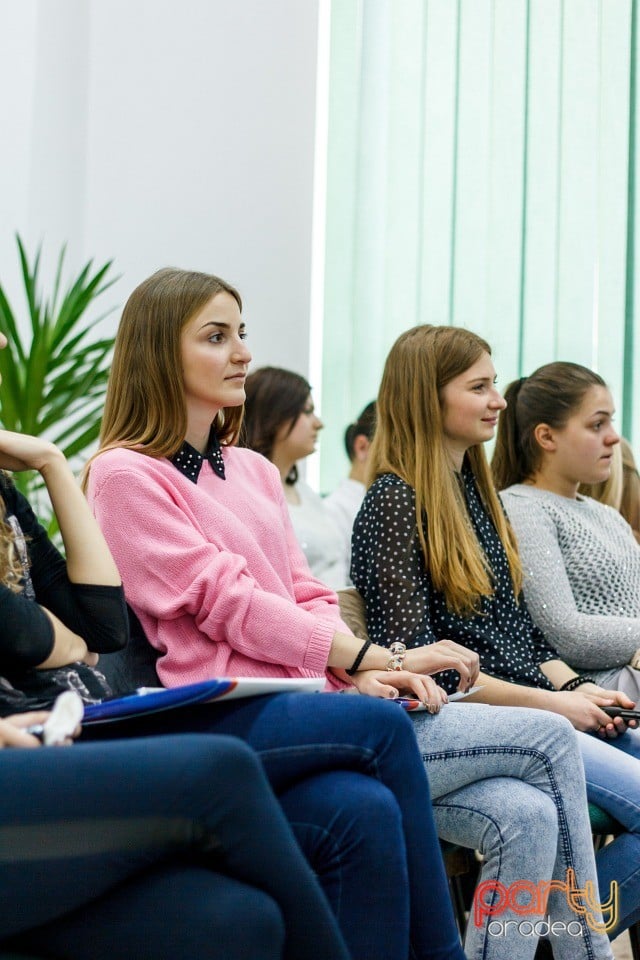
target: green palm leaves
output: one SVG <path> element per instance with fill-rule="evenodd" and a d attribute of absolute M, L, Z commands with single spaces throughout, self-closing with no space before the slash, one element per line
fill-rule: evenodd
<path fill-rule="evenodd" d="M 0 354 L 0 422 L 4 428 L 49 438 L 60 447 L 69 459 L 79 458 L 98 437 L 113 338 L 96 339 L 93 331 L 110 310 L 94 319 L 87 319 L 85 313 L 90 304 L 118 279 L 106 279 L 112 261 L 94 271 L 92 261 L 86 264 L 65 292 L 61 293 L 65 248 L 60 252 L 51 298 L 45 299 L 39 290 L 40 247 L 31 265 L 19 235 L 17 241 L 28 310 L 27 325 L 19 324 L 0 282 L 0 330 L 8 336 L 9 344 Z M 31 498 L 41 485 L 37 475 L 16 474 L 15 479 L 20 489 Z"/>

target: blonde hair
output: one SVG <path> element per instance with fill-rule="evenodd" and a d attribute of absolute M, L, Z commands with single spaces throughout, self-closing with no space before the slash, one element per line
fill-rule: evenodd
<path fill-rule="evenodd" d="M 174 456 L 183 444 L 187 427 L 187 417 L 181 357 L 181 333 L 186 324 L 217 294 L 225 292 L 232 295 L 242 310 L 241 295 L 230 285 L 214 275 L 165 267 L 136 287 L 126 303 L 117 333 L 101 428 L 99 449 L 86 466 L 83 481 L 85 487 L 92 460 L 106 450 L 116 447 L 127 447 L 156 458 Z M 242 421 L 243 407 L 223 408 L 215 423 L 215 431 L 221 443 L 230 445 L 236 442 Z"/>
<path fill-rule="evenodd" d="M 640 478 L 631 445 L 625 438 L 621 438 L 620 444 L 622 465 L 622 494 L 619 508 L 620 512 L 633 529 L 636 539 L 640 539 Z"/>
<path fill-rule="evenodd" d="M 477 335 L 461 328 L 443 326 L 421 325 L 404 332 L 396 341 L 387 358 L 377 403 L 377 424 L 369 455 L 369 482 L 388 471 L 397 474 L 415 490 L 417 531 L 425 562 L 435 589 L 444 594 L 448 608 L 457 614 L 467 615 L 479 611 L 481 598 L 493 595 L 492 572 L 471 523 L 464 498 L 444 442 L 441 391 L 453 379 L 467 370 L 485 353 L 491 353 L 489 345 Z M 521 592 L 522 572 L 515 539 L 495 491 L 483 446 L 479 444 L 467 450 L 466 458 L 474 475 L 481 498 L 504 546 L 516 595 Z"/>
<path fill-rule="evenodd" d="M 631 527 L 636 540 L 640 540 L 640 479 L 631 446 L 624 437 L 612 450 L 612 459 L 610 475 L 605 482 L 592 485 L 580 484 L 579 492 L 617 509 Z"/>
<path fill-rule="evenodd" d="M 16 532 L 11 524 L 5 519 L 0 519 L 0 582 L 14 593 L 20 593 L 23 589 L 22 581 L 24 573 L 22 561 L 16 543 Z M 5 518 L 6 506 L 1 492 L 5 487 L 14 485 L 12 479 L 4 471 L 0 471 L 0 517 Z"/>

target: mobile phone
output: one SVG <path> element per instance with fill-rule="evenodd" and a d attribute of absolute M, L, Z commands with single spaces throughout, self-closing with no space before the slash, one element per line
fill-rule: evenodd
<path fill-rule="evenodd" d="M 626 721 L 633 720 L 640 721 L 640 710 L 624 708 L 617 706 L 605 706 L 601 708 L 611 718 L 620 717 Z"/>

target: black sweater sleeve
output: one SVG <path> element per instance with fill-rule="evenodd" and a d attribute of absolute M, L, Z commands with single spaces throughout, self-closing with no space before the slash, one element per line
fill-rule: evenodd
<path fill-rule="evenodd" d="M 48 657 L 53 646 L 53 627 L 40 605 L 50 610 L 71 630 L 83 638 L 90 650 L 101 653 L 111 652 L 125 647 L 128 637 L 128 623 L 123 589 L 119 587 L 71 583 L 68 577 L 65 560 L 49 539 L 44 529 L 38 522 L 26 499 L 10 484 L 3 482 L 1 490 L 7 513 L 15 516 L 25 536 L 29 559 L 31 578 L 35 593 L 35 603 L 22 593 L 15 593 L 0 584 L 0 668 L 17 669 L 39 665 Z"/>

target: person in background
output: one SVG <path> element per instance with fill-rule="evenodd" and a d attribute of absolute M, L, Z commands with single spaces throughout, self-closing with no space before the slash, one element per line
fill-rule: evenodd
<path fill-rule="evenodd" d="M 309 383 L 300 375 L 282 368 L 263 367 L 248 375 L 246 382 L 245 417 L 239 443 L 267 457 L 277 468 L 280 474 L 284 494 L 294 531 L 314 576 L 335 590 L 348 586 L 349 580 L 341 530 L 332 513 L 328 510 L 324 499 L 299 477 L 298 462 L 315 452 L 319 432 L 324 426 L 315 411 Z"/>
<path fill-rule="evenodd" d="M 630 444 L 625 438 L 621 438 L 620 445 L 622 456 L 623 479 L 622 484 L 622 495 L 619 510 L 632 528 L 636 540 L 640 543 L 640 477 L 632 448 Z"/>
<path fill-rule="evenodd" d="M 502 499 L 517 536 L 524 569 L 524 592 L 533 620 L 562 657 L 577 670 L 589 672 L 600 685 L 623 691 L 634 701 L 640 699 L 640 549 L 631 529 L 618 510 L 579 493 L 580 484 L 605 484 L 611 474 L 620 439 L 613 425 L 614 409 L 612 396 L 600 375 L 575 363 L 555 362 L 539 368 L 529 377 L 510 383 L 505 395 L 509 404 L 501 419 L 492 466 Z"/>
<path fill-rule="evenodd" d="M 317 881 L 299 849 L 255 754 L 242 742 L 231 737 L 198 735 L 79 744 L 69 748 L 38 748 L 39 742 L 27 729 L 46 720 L 46 713 L 26 713 L 0 720 L 0 890 L 0 948 L 74 960 L 139 960 L 145 956 L 160 960 L 303 960 L 315 956 L 344 960 L 350 956 Z M 0 716 L 8 708 L 0 692 Z"/>
<path fill-rule="evenodd" d="M 355 422 L 346 428 L 344 439 L 345 449 L 351 465 L 349 475 L 341 481 L 334 491 L 324 499 L 325 507 L 333 517 L 336 525 L 342 533 L 346 567 L 349 572 L 351 563 L 351 540 L 353 524 L 366 492 L 366 481 L 368 454 L 375 427 L 375 414 L 376 404 L 373 400 L 362 411 Z"/>

